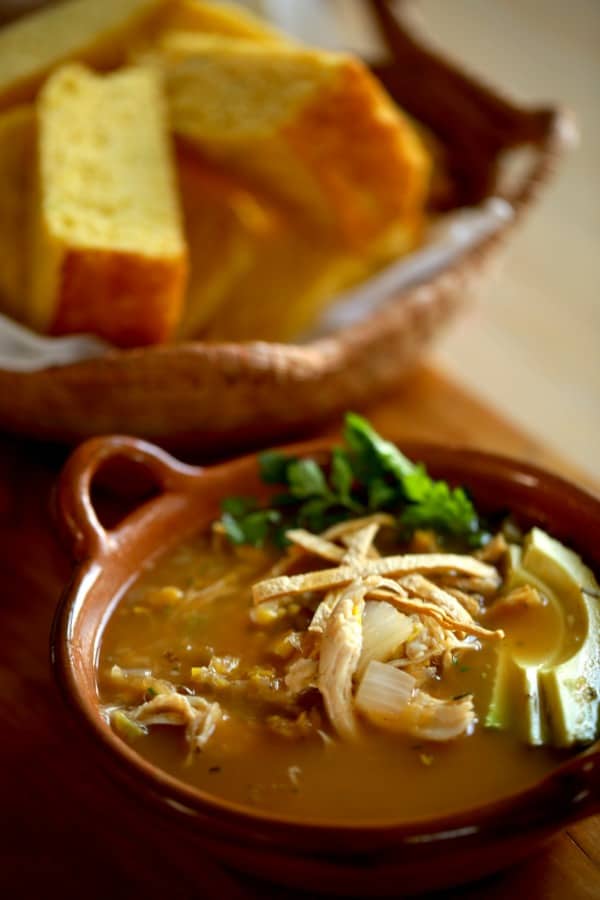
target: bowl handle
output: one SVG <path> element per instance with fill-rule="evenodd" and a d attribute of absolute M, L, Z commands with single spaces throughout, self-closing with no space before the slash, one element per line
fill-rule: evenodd
<path fill-rule="evenodd" d="M 90 439 L 81 444 L 69 457 L 59 477 L 56 494 L 56 510 L 60 526 L 65 534 L 73 556 L 78 561 L 102 555 L 118 543 L 119 527 L 113 530 L 105 529 L 98 519 L 91 496 L 93 480 L 101 466 L 109 460 L 120 457 L 143 465 L 155 480 L 163 492 L 181 493 L 197 485 L 203 469 L 182 463 L 154 445 L 131 437 L 117 435 Z"/>

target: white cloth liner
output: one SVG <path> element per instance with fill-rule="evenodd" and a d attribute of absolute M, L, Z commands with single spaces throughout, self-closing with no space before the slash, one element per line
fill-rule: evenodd
<path fill-rule="evenodd" d="M 300 343 L 330 334 L 341 328 L 357 323 L 387 302 L 398 292 L 426 281 L 467 251 L 498 230 L 513 214 L 512 207 L 505 201 L 498 198 L 490 198 L 480 207 L 462 209 L 442 217 L 430 229 L 422 248 L 383 269 L 364 284 L 344 293 L 328 307 L 313 330 L 299 339 Z M 92 336 L 80 335 L 57 338 L 40 336 L 5 316 L 0 315 L 0 368 L 9 371 L 33 372 L 55 365 L 63 365 L 86 359 L 101 357 L 111 347 L 105 342 Z"/>
<path fill-rule="evenodd" d="M 80 335 L 57 338 L 45 337 L 37 334 L 26 327 L 5 316 L 0 313 L 0 369 L 8 371 L 23 372 L 32 372 L 56 365 L 64 365 L 82 360 L 102 356 L 111 346 L 97 337 Z"/>
<path fill-rule="evenodd" d="M 459 209 L 442 217 L 429 229 L 423 246 L 418 250 L 384 268 L 365 283 L 342 294 L 324 312 L 316 327 L 304 336 L 302 341 L 311 340 L 332 333 L 339 329 L 359 322 L 399 292 L 427 281 L 469 250 L 499 230 L 514 214 L 511 205 L 502 198 L 489 198 L 479 207 Z"/>

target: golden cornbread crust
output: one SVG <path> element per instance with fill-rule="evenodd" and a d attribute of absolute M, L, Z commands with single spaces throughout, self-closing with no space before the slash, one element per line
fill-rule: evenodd
<path fill-rule="evenodd" d="M 289 208 L 313 226 L 328 232 L 329 239 L 339 241 L 352 251 L 370 255 L 373 243 L 379 245 L 389 227 L 405 224 L 416 234 L 414 218 L 421 216 L 430 176 L 429 157 L 413 125 L 402 115 L 363 64 L 349 56 L 286 46 L 261 45 L 245 40 L 227 40 L 222 37 L 170 31 L 163 45 L 166 90 L 173 130 L 216 161 L 237 172 L 252 185 Z M 392 241 L 388 257 L 395 254 Z"/>
<path fill-rule="evenodd" d="M 160 26 L 164 29 L 181 29 L 192 33 L 215 34 L 267 43 L 292 43 L 285 34 L 268 25 L 266 21 L 255 16 L 242 7 L 232 3 L 212 3 L 199 0 L 171 0 L 160 17 Z"/>
<path fill-rule="evenodd" d="M 252 260 L 247 272 L 222 303 L 204 333 L 204 337 L 212 341 L 227 340 L 290 340 L 307 330 L 325 304 L 341 290 L 355 283 L 368 274 L 369 265 L 360 255 L 351 253 L 338 242 L 331 241 L 327 235 L 305 226 L 281 209 L 279 217 L 268 242 L 254 243 Z"/>
<path fill-rule="evenodd" d="M 178 332 L 179 338 L 189 338 L 198 336 L 249 270 L 257 253 L 262 249 L 274 230 L 276 217 L 270 208 L 232 176 L 205 160 L 197 153 L 180 144 L 177 148 L 176 161 L 189 261 L 189 276 L 184 309 Z"/>
<path fill-rule="evenodd" d="M 58 301 L 49 331 L 53 335 L 83 332 L 92 332 L 121 347 L 128 347 L 164 342 L 171 336 L 180 318 L 187 267 L 185 259 L 154 259 L 133 253 L 116 253 L 112 251 L 75 249 L 67 252 L 62 261 L 59 279 Z"/>
<path fill-rule="evenodd" d="M 393 105 L 375 79 L 359 61 L 348 58 L 333 85 L 327 87 L 305 106 L 298 118 L 284 128 L 284 137 L 318 182 L 320 190 L 335 210 L 340 228 L 349 245 L 358 250 L 363 249 L 389 227 L 406 220 L 411 223 L 422 215 L 430 176 L 429 158 L 412 126 Z"/>

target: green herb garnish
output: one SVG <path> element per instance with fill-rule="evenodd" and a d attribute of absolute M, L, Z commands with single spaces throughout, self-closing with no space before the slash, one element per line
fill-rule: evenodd
<path fill-rule="evenodd" d="M 430 528 L 439 533 L 463 539 L 473 546 L 481 544 L 485 536 L 470 498 L 462 488 L 450 488 L 446 482 L 431 479 L 423 465 L 410 460 L 392 443 L 381 437 L 363 417 L 350 412 L 345 419 L 344 445 L 334 448 L 329 463 L 324 466 L 309 458 L 296 458 L 274 450 L 259 454 L 259 470 L 264 483 L 282 486 L 283 490 L 271 497 L 269 506 L 261 508 L 253 497 L 230 497 L 223 501 L 221 521 L 226 534 L 233 543 L 261 546 L 270 540 L 281 546 L 285 544 L 285 530 L 298 525 L 318 533 L 335 522 L 377 511 L 387 511 L 396 515 L 401 530 L 409 536 L 416 528 Z"/>
<path fill-rule="evenodd" d="M 270 535 L 273 526 L 278 524 L 281 519 L 280 513 L 274 509 L 260 509 L 255 498 L 237 497 L 229 497 L 222 501 L 221 508 L 222 512 L 221 521 L 228 538 L 235 544 L 251 544 L 255 546 L 262 546 Z"/>

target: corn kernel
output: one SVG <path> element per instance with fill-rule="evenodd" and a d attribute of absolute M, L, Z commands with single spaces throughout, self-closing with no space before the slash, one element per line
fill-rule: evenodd
<path fill-rule="evenodd" d="M 160 589 L 150 592 L 147 598 L 147 602 L 152 606 L 166 606 L 179 603 L 183 599 L 184 595 L 183 591 L 179 588 L 171 585 L 162 587 Z"/>
<path fill-rule="evenodd" d="M 263 604 L 250 610 L 250 618 L 253 623 L 261 626 L 265 626 L 274 623 L 279 617 L 278 608 L 267 604 Z"/>
<path fill-rule="evenodd" d="M 290 632 L 272 643 L 269 651 L 282 659 L 288 659 L 294 651 L 294 648 L 290 640 Z"/>
<path fill-rule="evenodd" d="M 210 667 L 216 672 L 223 675 L 228 674 L 238 667 L 239 663 L 239 659 L 232 656 L 225 656 L 223 657 L 213 656 L 210 661 Z"/>

